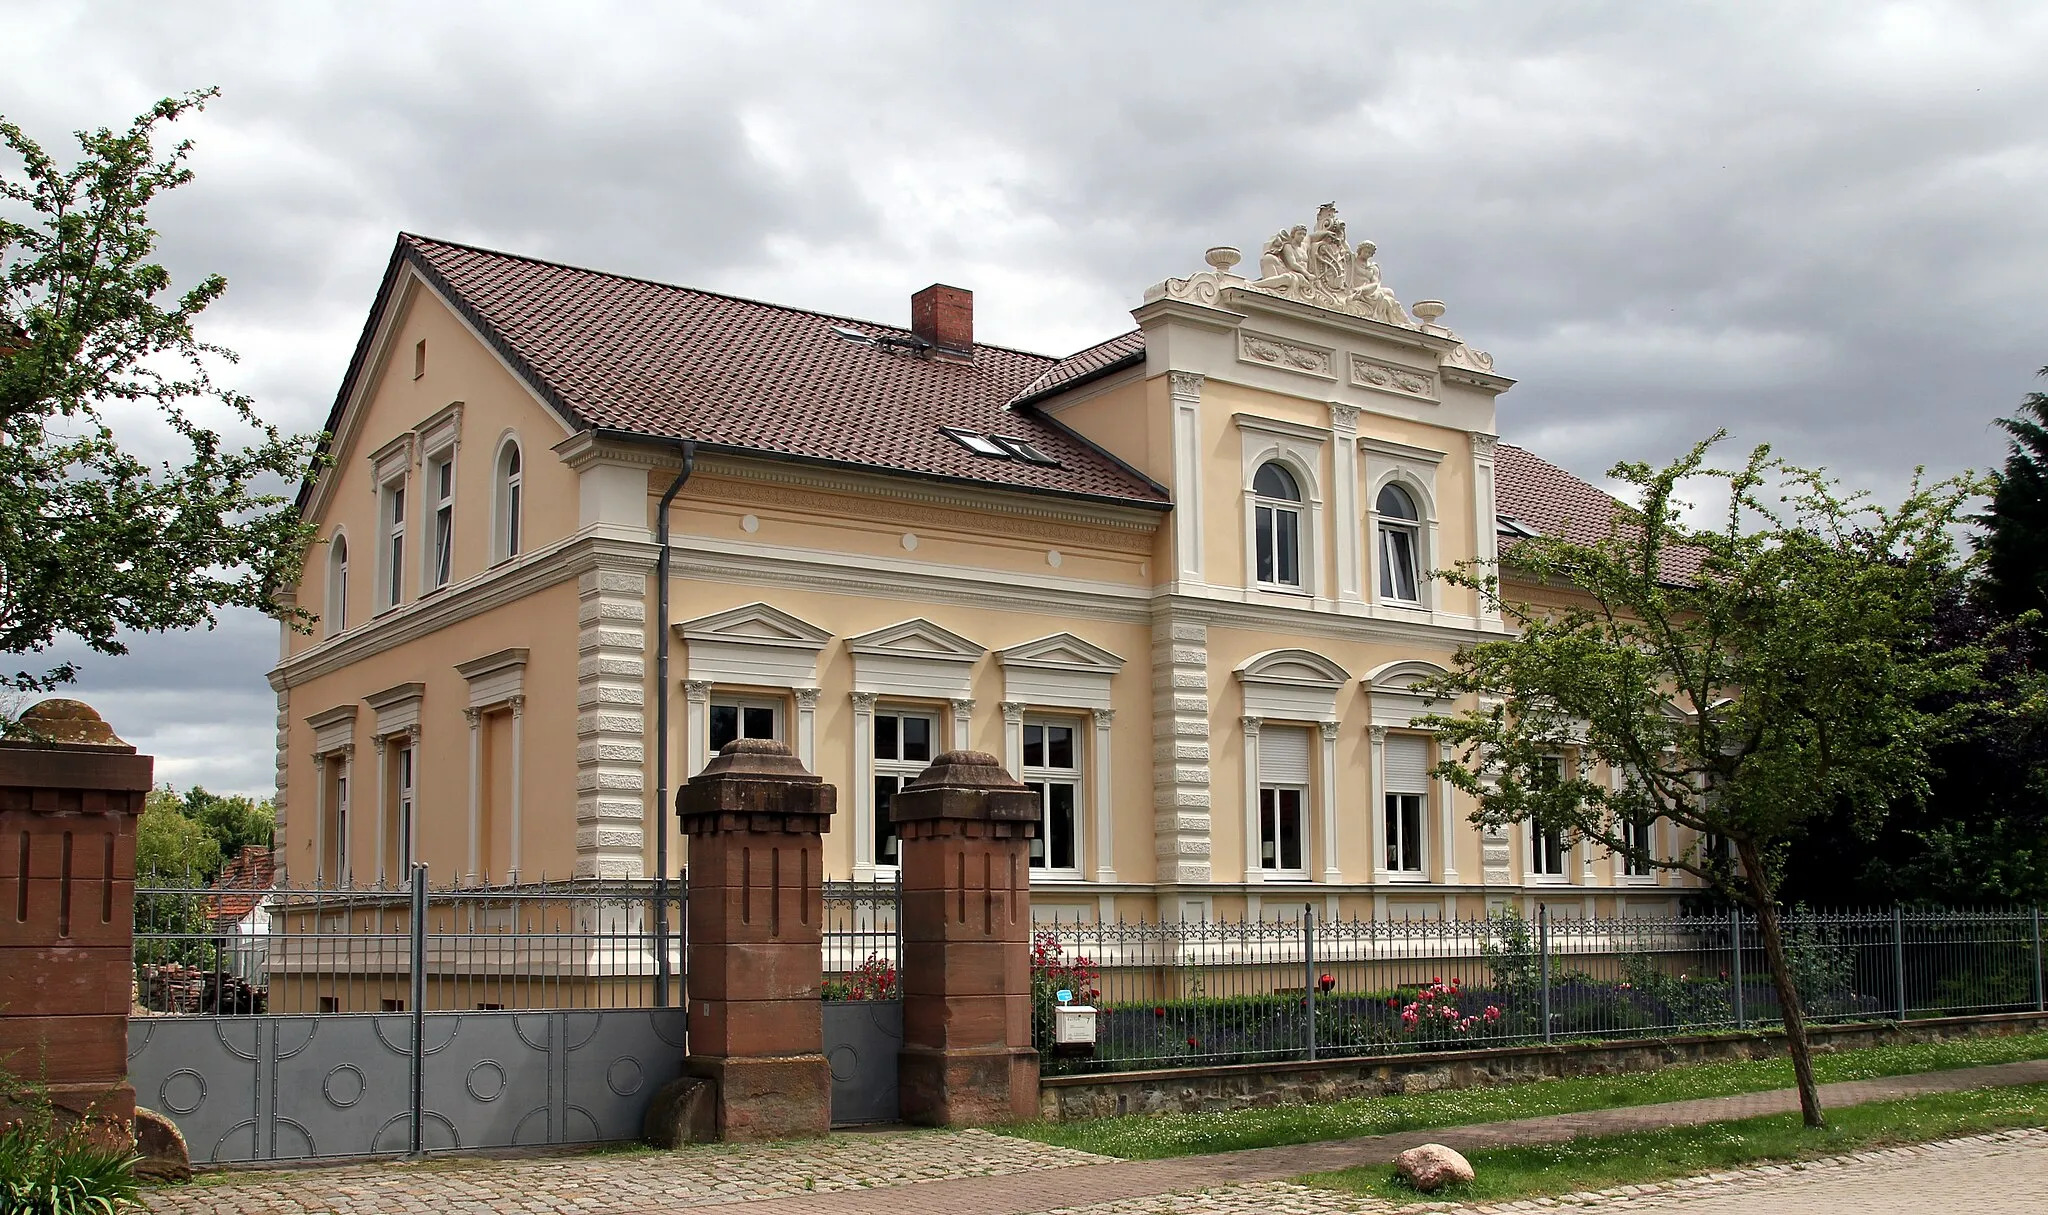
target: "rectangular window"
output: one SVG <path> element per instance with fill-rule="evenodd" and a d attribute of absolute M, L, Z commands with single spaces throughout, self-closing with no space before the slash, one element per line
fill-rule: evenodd
<path fill-rule="evenodd" d="M 1382 526 L 1380 530 L 1381 546 L 1381 586 L 1383 595 L 1388 599 L 1411 603 L 1420 601 L 1417 583 L 1416 532 L 1407 528 L 1395 526 Z"/>
<path fill-rule="evenodd" d="M 1041 820 L 1038 836 L 1031 841 L 1030 866 L 1042 875 L 1079 877 L 1080 858 L 1078 853 L 1081 771 L 1077 745 L 1078 729 L 1072 724 L 1047 721 L 1027 721 L 1023 727 L 1023 781 L 1039 798 Z"/>
<path fill-rule="evenodd" d="M 1302 727 L 1268 726 L 1260 734 L 1258 752 L 1260 792 L 1260 868 L 1271 873 L 1306 876 L 1307 844 L 1305 809 L 1310 772 L 1310 731 Z"/>
<path fill-rule="evenodd" d="M 1300 517 L 1296 510 L 1261 504 L 1256 507 L 1255 524 L 1256 550 L 1256 580 L 1265 584 L 1298 588 L 1301 582 L 1298 553 Z"/>
<path fill-rule="evenodd" d="M 447 585 L 452 576 L 452 553 L 453 535 L 452 458 L 433 462 L 432 481 L 436 495 L 433 529 L 433 568 L 431 574 L 431 587 L 437 588 Z"/>
<path fill-rule="evenodd" d="M 1562 832 L 1546 829 L 1533 821 L 1530 825 L 1530 874 L 1537 876 L 1557 878 L 1566 876 L 1565 859 L 1565 847 Z M 1546 756 L 1542 761 L 1543 774 L 1552 782 L 1566 779 L 1565 760 L 1560 756 Z"/>
<path fill-rule="evenodd" d="M 405 485 L 402 479 L 386 486 L 384 492 L 384 520 L 387 533 L 384 568 L 381 572 L 385 584 L 384 607 L 395 607 L 403 602 L 403 583 L 406 513 Z"/>
<path fill-rule="evenodd" d="M 873 864 L 892 867 L 900 862 L 898 832 L 889 811 L 895 794 L 930 764 L 937 728 L 933 717 L 894 710 L 877 712 L 873 719 L 874 815 Z"/>
<path fill-rule="evenodd" d="M 400 872 L 409 881 L 413 861 L 414 749 L 410 746 L 402 746 L 397 751 L 396 848 Z"/>
<path fill-rule="evenodd" d="M 1625 821 L 1624 826 L 1624 841 L 1628 846 L 1624 864 L 1625 875 L 1631 877 L 1644 877 L 1653 875 L 1655 870 L 1649 859 L 1654 853 L 1654 820 L 1648 817 L 1642 817 Z"/>
<path fill-rule="evenodd" d="M 1391 734 L 1386 739 L 1383 748 L 1385 807 L 1385 866 L 1391 873 L 1421 876 L 1424 867 L 1425 814 L 1428 790 L 1428 740 L 1415 735 Z"/>
<path fill-rule="evenodd" d="M 711 702 L 709 719 L 709 750 L 714 756 L 726 745 L 740 738 L 779 740 L 780 705 L 770 700 L 723 698 Z"/>
<path fill-rule="evenodd" d="M 326 830 L 321 869 L 323 877 L 340 887 L 349 885 L 348 813 L 349 781 L 343 761 L 333 761 L 326 766 L 331 775 Z"/>

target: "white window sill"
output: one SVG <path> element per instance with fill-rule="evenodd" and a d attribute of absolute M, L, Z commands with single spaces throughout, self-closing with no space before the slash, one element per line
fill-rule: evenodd
<path fill-rule="evenodd" d="M 1035 868 L 1029 870 L 1029 882 L 1034 883 L 1075 884 L 1084 883 L 1087 879 L 1079 871 L 1051 870 Z"/>
<path fill-rule="evenodd" d="M 1305 870 L 1261 869 L 1262 881 L 1270 883 L 1278 883 L 1293 882 L 1306 883 L 1310 881 L 1309 873 Z"/>
<path fill-rule="evenodd" d="M 1659 884 L 1657 875 L 1653 874 L 1646 875 L 1625 875 L 1619 879 L 1621 885 L 1632 887 L 1654 887 Z"/>
<path fill-rule="evenodd" d="M 1255 581 L 1250 588 L 1256 592 L 1311 598 L 1314 593 L 1299 584 L 1282 584 Z"/>
<path fill-rule="evenodd" d="M 1386 880 L 1392 884 L 1428 884 L 1430 880 L 1426 873 L 1415 871 L 1389 871 L 1386 875 Z"/>
<path fill-rule="evenodd" d="M 1539 886 L 1570 886 L 1569 875 L 1557 874 L 1536 874 L 1532 873 L 1525 875 L 1525 884 Z"/>

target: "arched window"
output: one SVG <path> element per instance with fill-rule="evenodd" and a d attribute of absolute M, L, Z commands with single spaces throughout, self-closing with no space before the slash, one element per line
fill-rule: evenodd
<path fill-rule="evenodd" d="M 496 514 L 496 551 L 493 559 L 501 561 L 521 554 L 523 538 L 523 467 L 521 450 L 516 440 L 508 439 L 501 448 L 497 465 Z"/>
<path fill-rule="evenodd" d="M 327 587 L 327 604 L 324 616 L 326 634 L 330 636 L 344 632 L 347 627 L 349 557 L 346 536 L 338 532 L 330 540 Z"/>
<path fill-rule="evenodd" d="M 1401 602 L 1416 603 L 1420 601 L 1418 567 L 1420 516 L 1413 499 L 1399 485 L 1389 484 L 1380 491 L 1375 505 L 1379 517 L 1380 591 L 1382 599 Z"/>
<path fill-rule="evenodd" d="M 1296 479 L 1281 463 L 1269 462 L 1260 467 L 1254 477 L 1255 511 L 1256 581 L 1262 585 L 1297 588 L 1302 584 L 1300 561 L 1301 509 L 1302 494 Z"/>

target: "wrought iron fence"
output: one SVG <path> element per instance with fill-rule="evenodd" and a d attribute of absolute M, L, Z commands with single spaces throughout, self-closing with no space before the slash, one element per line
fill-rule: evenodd
<path fill-rule="evenodd" d="M 686 894 L 683 882 L 582 881 L 474 887 L 432 886 L 422 865 L 417 886 L 342 889 L 196 888 L 144 874 L 136 889 L 135 1002 L 138 1013 L 201 1015 L 637 1008 L 680 1002 Z M 668 913 L 665 932 L 656 913 L 665 903 Z"/>
<path fill-rule="evenodd" d="M 838 881 L 824 883 L 823 950 L 824 998 L 828 1000 L 891 1000 L 899 998 L 898 972 L 901 956 L 900 879 L 888 878 L 866 882 Z"/>
<path fill-rule="evenodd" d="M 1701 1032 L 1776 1023 L 1781 1015 L 1754 919 L 1740 914 L 1653 919 L 1526 919 L 1511 913 L 1473 920 L 1326 920 L 1306 906 L 1299 912 L 1248 921 L 1041 923 L 1033 950 L 1035 1034 L 1048 1071 L 1105 1071 Z M 1813 1020 L 1896 1019 L 2043 1008 L 2043 951 L 2038 909 L 1893 911 L 1795 912 L 1783 917 L 1784 936 L 1802 1005 Z M 1093 1056 L 1062 1056 L 1051 1050 L 1052 1001 L 1060 988 L 1098 1009 Z"/>

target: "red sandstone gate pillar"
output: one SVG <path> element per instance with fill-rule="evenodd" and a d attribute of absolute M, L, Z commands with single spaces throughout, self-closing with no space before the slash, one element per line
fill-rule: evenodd
<path fill-rule="evenodd" d="M 892 799 L 891 812 L 901 837 L 904 1046 L 899 1057 L 900 1109 L 905 1121 L 929 1125 L 974 1126 L 1031 1118 L 1038 1112 L 1039 1057 L 1031 1045 L 1030 928 L 1028 842 L 1038 829 L 1039 800 L 987 753 L 946 752 Z"/>
<path fill-rule="evenodd" d="M 824 1133 L 830 1128 L 830 1067 L 822 1052 L 822 836 L 836 807 L 836 790 L 803 767 L 780 742 L 744 739 L 732 742 L 679 792 L 682 832 L 690 838 L 687 937 L 688 1049 L 684 1073 L 715 1084 L 715 1136 L 724 1141 L 758 1140 Z"/>
<path fill-rule="evenodd" d="M 127 1025 L 133 976 L 135 825 L 151 783 L 153 760 L 121 741 L 87 705 L 53 698 L 30 708 L 21 721 L 52 742 L 0 742 L 0 977 L 0 1070 L 45 1085 L 57 1108 L 133 1122 L 135 1098 L 127 1079 Z"/>

